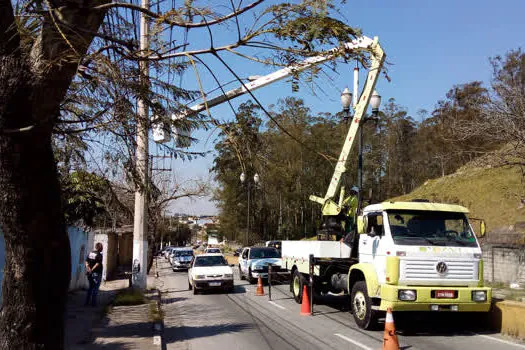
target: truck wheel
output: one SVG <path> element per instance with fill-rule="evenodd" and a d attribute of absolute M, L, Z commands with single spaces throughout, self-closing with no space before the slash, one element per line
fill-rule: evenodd
<path fill-rule="evenodd" d="M 239 266 L 239 272 L 240 280 L 244 280 L 245 278 L 242 272 L 240 265 Z"/>
<path fill-rule="evenodd" d="M 366 281 L 357 281 L 354 285 L 352 289 L 351 296 L 351 305 L 350 307 L 355 321 L 358 326 L 363 329 L 369 330 L 376 326 L 377 322 L 377 313 L 372 308 L 371 300 L 368 294 L 366 285 Z"/>
<path fill-rule="evenodd" d="M 301 304 L 302 300 L 302 295 L 304 282 L 304 278 L 301 273 L 297 270 L 295 270 L 293 276 L 292 275 L 291 285 L 292 293 L 295 300 L 298 304 Z"/>

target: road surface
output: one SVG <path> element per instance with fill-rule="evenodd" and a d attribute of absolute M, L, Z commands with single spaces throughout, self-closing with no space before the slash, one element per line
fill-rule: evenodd
<path fill-rule="evenodd" d="M 351 315 L 344 307 L 345 303 L 343 297 L 330 297 L 322 299 L 323 305 L 315 305 L 314 316 L 299 316 L 300 307 L 291 297 L 288 286 L 272 287 L 272 301 L 268 301 L 268 296 L 255 296 L 256 286 L 240 280 L 235 268 L 235 292 L 230 294 L 217 292 L 195 295 L 188 289 L 187 272 L 172 272 L 169 265 L 164 258 L 159 258 L 158 262 L 160 278 L 159 283 L 165 315 L 164 341 L 167 349 L 202 349 L 221 350 L 248 349 L 252 350 L 267 349 L 351 349 L 362 350 L 381 349 L 383 340 L 383 330 L 371 331 L 364 331 L 358 328 Z M 402 333 L 398 336 L 402 349 L 442 349 L 473 350 L 488 349 L 501 350 L 505 349 L 514 350 L 525 349 L 525 345 L 515 343 L 499 335 L 485 332 L 479 326 L 473 325 L 475 319 L 457 314 L 434 315 L 419 318 L 412 315 L 402 320 L 395 316 L 397 329 Z M 269 289 L 265 286 L 266 294 Z"/>

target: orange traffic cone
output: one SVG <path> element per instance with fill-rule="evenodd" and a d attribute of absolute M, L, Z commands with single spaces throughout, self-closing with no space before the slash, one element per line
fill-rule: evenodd
<path fill-rule="evenodd" d="M 263 296 L 265 295 L 264 292 L 262 279 L 259 275 L 258 280 L 256 292 L 256 296 Z"/>
<path fill-rule="evenodd" d="M 303 315 L 308 316 L 312 315 L 311 311 L 310 302 L 308 294 L 308 290 L 306 285 L 304 285 L 303 290 L 302 297 L 301 310 L 300 314 Z"/>
<path fill-rule="evenodd" d="M 385 322 L 384 337 L 383 350 L 399 350 L 399 344 L 397 336 L 395 333 L 395 329 L 394 320 L 391 307 L 387 309 Z"/>

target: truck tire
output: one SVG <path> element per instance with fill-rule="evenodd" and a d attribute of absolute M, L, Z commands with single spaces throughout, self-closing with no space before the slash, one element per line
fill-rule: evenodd
<path fill-rule="evenodd" d="M 240 280 L 244 280 L 245 278 L 242 272 L 240 265 L 239 266 L 239 272 Z"/>
<path fill-rule="evenodd" d="M 368 330 L 372 329 L 377 325 L 377 321 L 378 315 L 376 311 L 372 310 L 372 306 L 371 299 L 368 294 L 366 285 L 366 281 L 358 281 L 352 286 L 351 297 L 351 303 L 350 307 L 355 321 L 358 326 L 362 329 Z"/>
<path fill-rule="evenodd" d="M 304 278 L 300 272 L 296 269 L 293 274 L 291 281 L 291 289 L 294 299 L 298 304 L 302 304 L 302 295 L 304 283 Z"/>

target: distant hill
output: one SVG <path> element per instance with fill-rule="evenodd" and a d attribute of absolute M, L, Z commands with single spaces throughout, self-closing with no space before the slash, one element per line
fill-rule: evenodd
<path fill-rule="evenodd" d="M 459 204 L 468 207 L 471 212 L 470 217 L 483 218 L 487 224 L 488 231 L 513 228 L 516 223 L 525 222 L 525 185 L 523 181 L 522 172 L 519 167 L 495 167 L 483 165 L 483 159 L 479 159 L 463 167 L 455 173 L 441 178 L 430 180 L 409 194 L 395 198 L 396 201 L 423 198 L 438 202 Z"/>

